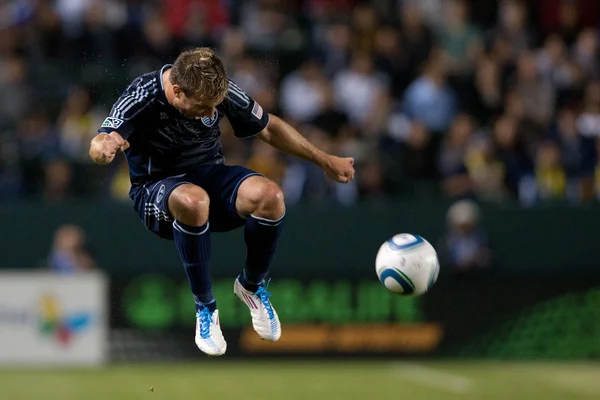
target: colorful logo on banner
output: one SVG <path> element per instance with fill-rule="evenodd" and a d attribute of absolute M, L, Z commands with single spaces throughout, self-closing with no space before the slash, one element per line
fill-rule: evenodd
<path fill-rule="evenodd" d="M 41 300 L 40 304 L 39 327 L 41 333 L 46 336 L 54 338 L 60 344 L 64 346 L 68 345 L 74 336 L 83 331 L 91 325 L 92 319 L 91 313 L 87 312 L 77 312 L 66 314 L 62 312 L 60 305 L 54 296 L 50 295 L 45 295 Z"/>

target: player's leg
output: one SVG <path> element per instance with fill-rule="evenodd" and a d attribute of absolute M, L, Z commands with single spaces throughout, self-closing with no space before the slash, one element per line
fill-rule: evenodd
<path fill-rule="evenodd" d="M 208 194 L 200 187 L 189 183 L 177 186 L 168 197 L 168 209 L 173 219 L 173 237 L 178 251 L 184 266 L 196 304 L 196 344 L 201 350 L 210 355 L 222 355 L 226 350 L 226 343 L 221 332 L 218 317 L 215 298 L 213 297 L 209 265 L 211 245 L 209 223 L 209 210 L 210 202 Z"/>
<path fill-rule="evenodd" d="M 246 218 L 244 237 L 248 248 L 247 254 L 246 265 L 241 276 L 241 281 L 246 288 L 255 291 L 267 276 L 272 259 L 275 253 L 277 242 L 283 227 L 285 208 L 283 193 L 277 184 L 262 176 L 252 176 L 241 183 L 236 197 L 236 209 L 239 214 Z"/>
<path fill-rule="evenodd" d="M 278 316 L 269 298 L 271 294 L 266 291 L 267 285 L 265 281 L 272 261 L 283 226 L 285 214 L 285 207 L 283 193 L 277 184 L 262 176 L 251 176 L 243 181 L 239 187 L 235 203 L 236 210 L 241 216 L 246 218 L 244 233 L 245 240 L 247 247 L 247 255 L 245 267 L 234 285 L 234 292 L 249 308 L 252 315 L 254 329 L 264 339 L 274 341 L 278 340 L 281 335 L 281 328 Z"/>

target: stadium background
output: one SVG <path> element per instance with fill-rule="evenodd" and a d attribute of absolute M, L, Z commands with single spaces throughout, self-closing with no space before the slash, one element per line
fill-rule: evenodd
<path fill-rule="evenodd" d="M 19 348 L 7 339 L 19 320 L 6 302 L 11 274 L 21 270 L 34 287 L 48 273 L 68 288 L 54 293 L 56 299 L 77 285 L 76 277 L 101 276 L 106 279 L 107 367 L 101 370 L 25 371 L 14 361 L 0 369 L 1 399 L 58 398 L 169 398 L 193 393 L 199 375 L 204 392 L 218 397 L 347 399 L 363 397 L 390 398 L 401 393 L 417 398 L 598 398 L 600 280 L 596 251 L 600 212 L 600 4 L 593 0 L 503 0 L 499 1 L 389 0 L 156 0 L 2 0 L 0 6 L 0 214 L 3 220 L 0 285 L 0 352 Z M 143 230 L 129 203 L 127 167 L 121 155 L 108 167 L 93 166 L 87 154 L 89 142 L 119 94 L 133 77 L 171 62 L 182 49 L 203 44 L 217 49 L 231 77 L 267 110 L 284 117 L 320 148 L 356 159 L 356 180 L 350 185 L 331 184 L 315 166 L 283 156 L 256 140 L 238 141 L 224 123 L 222 140 L 228 163 L 241 163 L 276 180 L 285 191 L 289 219 L 274 265 L 272 291 L 286 331 L 280 343 L 266 345 L 253 337 L 246 313 L 228 292 L 244 259 L 243 239 L 237 233 L 214 236 L 213 277 L 229 347 L 227 360 L 206 360 L 191 341 L 193 307 L 175 249 Z M 384 291 L 374 275 L 373 260 L 379 244 L 398 231 L 422 234 L 438 248 L 443 272 L 433 291 L 422 298 L 397 298 Z M 60 328 L 50 299 L 36 341 L 55 348 L 56 361 L 87 334 Z M 262 375 L 273 378 L 270 387 L 256 385 Z M 227 384 L 233 375 L 240 385 Z"/>

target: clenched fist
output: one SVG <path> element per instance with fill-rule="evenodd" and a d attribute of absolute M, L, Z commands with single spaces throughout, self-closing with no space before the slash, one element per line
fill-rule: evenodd
<path fill-rule="evenodd" d="M 329 156 L 327 161 L 324 167 L 325 173 L 327 177 L 341 183 L 347 183 L 351 181 L 354 177 L 355 172 L 354 167 L 354 159 L 349 157 L 347 158 L 343 158 L 335 156 Z"/>
<path fill-rule="evenodd" d="M 117 132 L 114 131 L 109 134 L 101 134 L 96 136 L 92 141 L 89 153 L 93 161 L 98 164 L 103 165 L 110 163 L 114 158 L 117 152 L 124 151 L 130 147 L 129 142 L 121 137 Z"/>

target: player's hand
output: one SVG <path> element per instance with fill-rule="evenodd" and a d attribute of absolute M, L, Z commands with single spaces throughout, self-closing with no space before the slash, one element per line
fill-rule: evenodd
<path fill-rule="evenodd" d="M 95 162 L 102 165 L 110 163 L 114 158 L 117 152 L 124 151 L 130 147 L 129 142 L 121 137 L 117 132 L 112 132 L 109 134 L 98 135 L 92 143 L 92 147 L 90 150 L 90 154 Z"/>
<path fill-rule="evenodd" d="M 353 166 L 354 162 L 354 158 L 349 157 L 347 158 L 343 158 L 335 156 L 329 156 L 324 168 L 326 176 L 338 182 L 343 183 L 347 183 L 351 181 L 354 177 L 355 171 Z"/>

